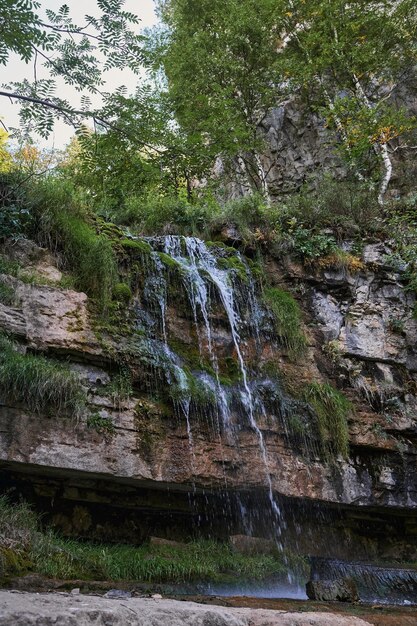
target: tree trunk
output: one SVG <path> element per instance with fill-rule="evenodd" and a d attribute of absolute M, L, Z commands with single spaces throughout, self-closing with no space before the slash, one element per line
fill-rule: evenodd
<path fill-rule="evenodd" d="M 389 153 L 387 143 L 374 143 L 374 150 L 381 160 L 383 168 L 383 173 L 379 188 L 378 201 L 381 206 L 385 203 L 385 195 L 392 177 L 393 168 L 391 159 Z M 359 80 L 356 75 L 353 76 L 358 97 L 365 105 L 369 109 L 373 108 Z"/>
<path fill-rule="evenodd" d="M 256 167 L 257 175 L 260 182 L 261 188 L 261 192 L 268 206 L 272 205 L 271 204 L 272 200 L 267 179 L 267 175 L 264 168 L 259 155 L 257 152 L 254 152 L 254 159 Z"/>

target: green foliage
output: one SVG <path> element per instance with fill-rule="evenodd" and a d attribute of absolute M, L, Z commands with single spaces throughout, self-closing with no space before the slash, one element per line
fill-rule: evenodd
<path fill-rule="evenodd" d="M 206 229 L 209 234 L 216 234 L 224 225 L 235 226 L 239 235 L 245 242 L 250 243 L 256 241 L 258 234 L 261 240 L 268 239 L 274 229 L 281 213 L 281 208 L 277 205 L 267 206 L 261 194 L 256 193 L 237 199 L 226 202 L 219 206 L 216 212 L 211 214 L 209 223 Z"/>
<path fill-rule="evenodd" d="M 280 67 L 288 79 L 287 86 L 292 91 L 301 88 L 308 97 L 310 102 L 315 100 L 317 105 L 326 116 L 329 124 L 337 131 L 349 163 L 359 172 L 374 154 L 381 167 L 380 199 L 383 199 L 382 176 L 387 174 L 387 166 L 382 156 L 388 142 L 408 132 L 414 122 L 386 96 L 386 85 L 393 85 L 403 80 L 405 68 L 411 68 L 415 62 L 416 48 L 417 10 L 414 0 L 393 1 L 363 0 L 348 4 L 342 0 L 314 0 L 295 4 L 290 0 L 281 0 L 276 6 L 282 32 L 287 36 L 287 45 L 280 52 Z"/>
<path fill-rule="evenodd" d="M 287 348 L 290 356 L 295 359 L 300 357 L 305 353 L 307 345 L 306 339 L 302 329 L 302 316 L 300 308 L 296 300 L 287 292 L 278 288 L 268 288 L 264 290 L 264 300 L 268 307 L 273 312 L 276 332 L 281 341 Z"/>
<path fill-rule="evenodd" d="M 385 260 L 395 268 L 401 272 L 407 284 L 408 289 L 417 293 L 417 194 L 412 194 L 403 201 L 393 207 L 392 215 L 387 218 L 386 230 L 390 233 L 394 247 L 394 252 Z"/>
<path fill-rule="evenodd" d="M 269 555 L 246 556 L 233 551 L 230 545 L 208 540 L 193 541 L 177 546 L 165 545 L 155 546 L 105 545 L 61 539 L 51 532 L 38 532 L 39 520 L 26 504 L 11 505 L 5 497 L 0 497 L 0 558 L 2 549 L 8 549 L 21 556 L 26 555 L 26 566 L 37 573 L 52 578 L 93 580 L 153 582 L 157 583 L 194 581 L 231 582 L 237 578 L 243 581 L 267 579 L 272 576 L 286 577 L 289 566 L 305 572 L 307 565 L 302 557 L 277 551 Z M 2 573 L 8 575 L 14 573 L 10 568 Z"/>
<path fill-rule="evenodd" d="M 87 421 L 87 427 L 95 430 L 99 433 L 102 434 L 112 435 L 115 431 L 115 426 L 110 418 L 101 416 L 99 412 L 96 412 L 88 416 Z"/>
<path fill-rule="evenodd" d="M 184 368 L 184 372 L 186 377 L 186 384 L 182 384 L 178 383 L 174 384 L 170 384 L 168 391 L 169 398 L 174 402 L 189 401 L 193 404 L 194 407 L 205 407 L 212 406 L 215 402 L 215 398 L 214 391 L 206 385 L 198 378 L 191 373 L 188 368 Z"/>
<path fill-rule="evenodd" d="M 0 278 L 0 303 L 1 303 L 7 306 L 13 306 L 15 302 L 16 298 L 14 289 Z"/>
<path fill-rule="evenodd" d="M 206 540 L 194 541 L 179 547 L 165 546 L 145 546 L 137 548 L 127 545 L 104 546 L 78 542 L 69 540 L 56 542 L 61 551 L 44 555 L 44 559 L 35 561 L 37 571 L 49 577 L 69 579 L 80 578 L 118 581 L 127 580 L 146 582 L 226 581 L 238 578 L 245 580 L 260 580 L 276 575 L 284 576 L 287 570 L 283 555 L 259 556 L 245 556 L 234 553 L 228 545 Z"/>
<path fill-rule="evenodd" d="M 215 203 L 204 200 L 193 203 L 182 197 L 153 195 L 148 198 L 135 197 L 126 202 L 126 211 L 118 213 L 117 218 L 119 223 L 130 225 L 143 234 L 177 234 L 190 235 L 201 233 L 207 221 L 211 219 L 218 207 Z"/>
<path fill-rule="evenodd" d="M 46 9 L 46 18 L 39 16 L 40 3 L 34 0 L 18 0 L 13 3 L 9 0 L 1 4 L 0 21 L 3 25 L 0 46 L 0 64 L 7 64 L 10 53 L 15 53 L 26 62 L 43 63 L 43 72 L 47 76 L 40 78 L 35 69 L 35 78 L 32 84 L 28 79 L 10 84 L 8 90 L 0 95 L 16 99 L 22 104 L 20 114 L 24 130 L 31 130 L 35 122 L 37 132 L 45 138 L 52 130 L 55 117 L 66 123 L 80 127 L 83 119 L 92 118 L 106 125 L 101 114 L 92 108 L 88 93 L 102 93 L 103 75 L 106 71 L 116 68 L 121 69 L 128 67 L 135 72 L 140 71 L 142 56 L 141 46 L 142 37 L 131 30 L 139 21 L 137 15 L 123 10 L 124 0 L 97 1 L 98 16 L 87 16 L 81 26 L 74 23 L 67 5 L 62 5 L 57 12 Z M 56 95 L 56 77 L 60 77 L 64 82 L 82 92 L 81 108 L 77 111 L 66 101 Z M 112 100 L 104 95 L 106 103 Z"/>
<path fill-rule="evenodd" d="M 286 240 L 290 242 L 294 251 L 304 259 L 310 260 L 319 258 L 326 255 L 336 250 L 336 242 L 332 234 L 324 233 L 313 233 L 308 229 L 302 227 L 294 222 L 292 222 L 291 226 L 286 235 Z"/>
<path fill-rule="evenodd" d="M 325 458 L 329 460 L 340 455 L 347 459 L 349 452 L 349 444 L 348 417 L 352 410 L 352 406 L 350 402 L 343 394 L 327 383 L 322 384 L 317 382 L 313 382 L 306 386 L 304 392 L 304 397 L 313 409 L 317 420 L 316 424 L 322 452 Z"/>
<path fill-rule="evenodd" d="M 81 415 L 85 407 L 86 397 L 78 376 L 63 364 L 41 356 L 21 353 L 17 351 L 17 347 L 4 335 L 0 335 L 0 393 L 5 401 L 21 404 L 34 413 L 59 415 L 70 415 L 77 418 Z"/>
<path fill-rule="evenodd" d="M 120 403 L 127 400 L 131 397 L 133 393 L 132 382 L 132 374 L 129 368 L 127 366 L 121 367 L 119 371 L 113 376 L 110 384 L 108 390 L 112 396 L 114 404 L 120 405 Z"/>
<path fill-rule="evenodd" d="M 27 231 L 31 224 L 31 216 L 28 199 L 24 182 L 24 178 L 23 174 L 17 171 L 12 171 L 5 173 L 0 173 L 0 240 L 11 237 L 15 238 L 24 235 Z"/>
<path fill-rule="evenodd" d="M 18 262 L 14 261 L 11 261 L 4 256 L 0 255 L 0 274 L 6 274 L 17 277 L 19 275 L 21 268 Z"/>
<path fill-rule="evenodd" d="M 337 180 L 328 175 L 324 175 L 316 183 L 316 189 L 312 191 L 307 184 L 299 192 L 289 197 L 282 208 L 282 213 L 280 219 L 283 226 L 288 225 L 290 232 L 300 228 L 318 235 L 322 229 L 331 229 L 337 239 L 360 237 L 364 234 L 374 234 L 381 229 L 383 215 L 377 200 L 377 194 L 370 184 L 351 179 L 343 180 Z M 298 236 L 305 246 L 303 235 Z"/>
<path fill-rule="evenodd" d="M 165 30 L 156 32 L 154 50 L 158 61 L 163 67 L 166 73 L 177 116 L 182 126 L 191 136 L 200 137 L 199 151 L 204 150 L 214 157 L 220 153 L 234 155 L 242 151 L 249 158 L 249 153 L 257 148 L 256 127 L 270 105 L 276 102 L 276 43 L 277 37 L 275 4 L 270 0 L 246 0 L 242 2 L 225 2 L 202 0 L 195 5 L 187 0 L 169 0 L 161 3 L 161 17 L 166 26 Z"/>
<path fill-rule="evenodd" d="M 83 198 L 78 196 L 73 188 L 68 184 L 60 180 L 47 179 L 36 187 L 34 199 L 40 227 L 40 240 L 53 250 L 57 249 L 62 251 L 65 267 L 69 268 L 74 274 L 76 287 L 94 298 L 99 305 L 101 310 L 105 311 L 112 297 L 113 291 L 117 278 L 117 271 L 116 258 L 110 240 L 104 235 L 97 234 L 83 202 Z"/>

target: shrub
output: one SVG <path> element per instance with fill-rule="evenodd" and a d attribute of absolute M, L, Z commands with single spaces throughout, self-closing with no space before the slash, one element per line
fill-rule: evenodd
<path fill-rule="evenodd" d="M 83 206 L 82 198 L 78 198 L 75 192 L 71 186 L 59 180 L 48 179 L 36 187 L 36 209 L 39 217 L 41 242 L 51 249 L 61 251 L 65 267 L 73 271 L 76 279 L 75 286 L 84 291 L 98 302 L 101 310 L 105 310 L 111 300 L 113 289 L 117 279 L 117 271 L 116 258 L 110 240 L 104 235 L 97 234 L 89 218 L 87 210 Z"/>
<path fill-rule="evenodd" d="M 349 435 L 347 419 L 352 410 L 352 406 L 350 402 L 343 394 L 327 383 L 322 384 L 317 382 L 313 382 L 306 386 L 304 392 L 304 397 L 313 409 L 317 421 L 316 424 L 322 452 L 326 459 L 330 459 L 339 455 L 345 458 L 348 458 L 349 448 Z"/>
<path fill-rule="evenodd" d="M 319 258 L 315 264 L 318 268 L 323 269 L 331 268 L 348 271 L 353 274 L 354 274 L 365 269 L 365 264 L 360 258 L 337 247 L 331 254 Z"/>
<path fill-rule="evenodd" d="M 85 406 L 86 397 L 78 376 L 63 364 L 38 355 L 22 354 L 17 351 L 15 345 L 4 336 L 0 334 L 0 393 L 2 400 L 22 404 L 34 413 L 45 413 L 70 414 L 76 418 L 80 416 Z"/>
<path fill-rule="evenodd" d="M 264 290 L 264 301 L 273 314 L 274 318 L 276 332 L 281 341 L 286 347 L 291 357 L 296 358 L 305 353 L 307 344 L 305 336 L 302 330 L 302 316 L 300 308 L 296 300 L 287 292 L 278 288 L 268 288 Z"/>
<path fill-rule="evenodd" d="M 278 205 L 267 206 L 261 195 L 254 194 L 227 202 L 212 216 L 208 228 L 209 232 L 214 233 L 226 224 L 235 226 L 240 236 L 247 241 L 254 240 L 258 238 L 262 240 L 275 229 L 280 215 L 280 210 Z"/>
<path fill-rule="evenodd" d="M 87 418 L 87 427 L 96 431 L 101 434 L 111 435 L 115 432 L 115 428 L 113 423 L 110 418 L 101 416 L 99 412 L 95 412 Z"/>
<path fill-rule="evenodd" d="M 217 204 L 204 199 L 191 203 L 186 198 L 171 196 L 154 196 L 145 198 L 133 197 L 127 200 L 125 210 L 117 215 L 118 223 L 134 226 L 140 232 L 153 235 L 158 234 L 173 234 L 194 235 L 202 233 L 206 224 L 218 208 Z"/>
<path fill-rule="evenodd" d="M 305 185 L 300 192 L 289 197 L 285 204 L 283 215 L 284 220 L 293 218 L 310 232 L 331 228 L 338 238 L 359 236 L 365 233 L 374 232 L 381 228 L 383 215 L 377 200 L 377 193 L 368 182 L 362 182 L 355 179 L 351 180 L 337 180 L 328 175 L 324 175 L 321 180 L 316 182 L 317 188 L 312 191 L 309 185 Z"/>
<path fill-rule="evenodd" d="M 29 203 L 24 182 L 24 176 L 18 172 L 11 172 L 7 173 L 0 173 L 0 240 L 6 238 L 22 236 L 30 226 L 32 218 L 29 208 Z"/>

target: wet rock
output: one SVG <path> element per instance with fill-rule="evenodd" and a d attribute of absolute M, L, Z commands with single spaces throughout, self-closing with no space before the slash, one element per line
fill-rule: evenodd
<path fill-rule="evenodd" d="M 254 537 L 246 535 L 232 535 L 229 539 L 233 549 L 235 552 L 246 555 L 265 554 L 271 554 L 276 548 L 275 541 L 259 537 Z"/>
<path fill-rule="evenodd" d="M 325 601 L 354 602 L 359 600 L 358 590 L 355 583 L 352 579 L 344 578 L 346 579 L 332 580 L 309 581 L 306 586 L 306 592 L 310 600 Z"/>

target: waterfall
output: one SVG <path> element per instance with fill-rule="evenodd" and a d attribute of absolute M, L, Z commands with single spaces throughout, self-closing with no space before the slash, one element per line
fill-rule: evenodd
<path fill-rule="evenodd" d="M 267 447 L 257 418 L 265 415 L 265 408 L 260 397 L 253 397 L 255 393 L 244 355 L 244 342 L 241 337 L 242 329 L 249 330 L 259 345 L 260 341 L 259 321 L 261 314 L 255 291 L 255 286 L 248 264 L 240 254 L 233 250 L 233 263 L 228 264 L 220 248 L 215 252 L 201 240 L 193 237 L 170 236 L 145 239 L 152 246 L 151 260 L 143 291 L 143 297 L 153 315 L 159 312 L 162 333 L 160 350 L 163 354 L 166 368 L 166 380 L 169 385 L 175 384 L 179 392 L 178 404 L 186 422 L 191 464 L 194 460 L 192 423 L 190 417 L 192 398 L 187 375 L 170 346 L 167 331 L 167 299 L 169 278 L 161 260 L 165 255 L 175 264 L 180 281 L 192 312 L 201 357 L 207 348 L 214 376 L 201 372 L 196 376 L 199 382 L 215 399 L 215 418 L 219 439 L 222 431 L 232 438 L 236 436 L 236 426 L 232 422 L 232 403 L 239 399 L 243 418 L 255 434 L 258 441 L 259 454 L 265 473 L 265 480 L 272 512 L 277 542 L 283 525 L 282 514 L 274 496 L 268 460 Z M 220 303 L 226 318 L 240 376 L 240 382 L 233 392 L 222 384 L 219 366 L 219 359 L 214 346 L 212 323 L 213 305 Z M 246 313 L 246 319 L 241 311 L 242 302 Z"/>

